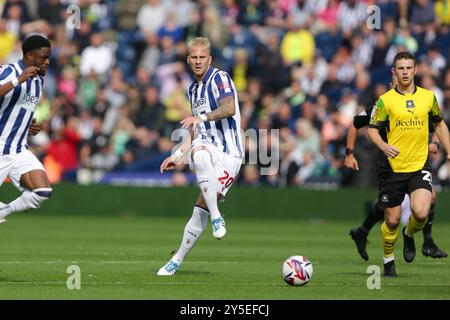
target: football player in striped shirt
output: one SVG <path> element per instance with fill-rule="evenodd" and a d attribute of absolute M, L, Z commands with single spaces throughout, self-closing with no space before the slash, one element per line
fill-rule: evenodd
<path fill-rule="evenodd" d="M 192 130 L 191 139 L 187 139 L 171 156 L 165 159 L 161 165 L 161 172 L 174 169 L 177 164 L 186 156 L 195 175 L 201 192 L 194 206 L 192 216 L 186 225 L 180 247 L 171 260 L 158 271 L 157 275 L 174 275 L 183 261 L 207 226 L 209 220 L 211 220 L 213 235 L 217 240 L 224 237 L 226 233 L 225 222 L 218 208 L 218 200 L 223 198 L 233 183 L 240 169 L 244 155 L 240 124 L 240 115 L 237 92 L 234 84 L 228 73 L 222 70 L 212 67 L 211 47 L 209 39 L 199 37 L 191 40 L 188 45 L 188 54 L 187 61 L 195 77 L 195 81 L 191 85 L 188 92 L 193 115 L 181 121 L 182 128 L 188 128 Z"/>
<path fill-rule="evenodd" d="M 41 97 L 45 75 L 49 65 L 51 46 L 47 38 L 39 35 L 31 35 L 22 42 L 23 59 L 11 64 L 0 66 L 0 186 L 7 176 L 21 193 L 19 197 L 7 204 L 0 203 L 0 224 L 6 221 L 6 217 L 12 213 L 40 207 L 43 202 L 51 197 L 52 189 L 42 163 L 27 148 L 27 138 L 30 126 L 34 123 L 33 115 Z"/>

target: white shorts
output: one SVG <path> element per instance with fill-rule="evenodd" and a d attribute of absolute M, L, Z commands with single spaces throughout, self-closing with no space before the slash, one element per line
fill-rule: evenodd
<path fill-rule="evenodd" d="M 211 181 L 215 181 L 215 185 L 217 192 L 221 195 L 220 200 L 223 201 L 226 194 L 231 186 L 234 182 L 238 174 L 242 164 L 242 158 L 234 157 L 227 154 L 218 149 L 216 146 L 209 142 L 200 140 L 194 140 L 188 155 L 190 168 L 195 171 L 195 166 L 192 160 L 192 150 L 199 146 L 203 146 L 207 148 L 212 157 L 212 163 L 215 170 L 216 175 L 215 177 L 211 177 Z"/>
<path fill-rule="evenodd" d="M 23 174 L 30 171 L 35 170 L 45 170 L 42 164 L 36 157 L 33 153 L 28 150 L 26 150 L 14 155 L 8 155 L 0 156 L 0 187 L 6 178 L 7 177 L 12 181 L 15 187 L 21 191 L 26 190 L 20 186 L 20 179 Z"/>

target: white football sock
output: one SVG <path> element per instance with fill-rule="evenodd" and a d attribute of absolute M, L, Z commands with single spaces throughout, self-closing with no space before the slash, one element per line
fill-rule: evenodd
<path fill-rule="evenodd" d="M 195 205 L 191 219 L 188 222 L 185 227 L 182 241 L 177 253 L 173 256 L 172 260 L 179 264 L 183 261 L 185 257 L 190 251 L 193 247 L 196 242 L 200 237 L 202 233 L 206 228 L 208 223 L 209 217 L 209 212 Z"/>
<path fill-rule="evenodd" d="M 40 207 L 41 203 L 51 197 L 52 189 L 50 188 L 39 188 L 32 191 L 26 190 L 22 193 L 22 195 L 0 209 L 0 216 L 6 217 L 12 213 L 22 211 L 29 209 L 35 209 Z"/>
<path fill-rule="evenodd" d="M 217 178 L 216 173 L 212 164 L 211 156 L 209 152 L 205 150 L 199 150 L 194 153 L 193 158 L 195 166 L 195 172 L 197 179 L 198 184 L 201 190 L 202 195 L 205 201 L 212 219 L 216 219 L 222 216 L 221 215 L 218 209 L 217 200 L 217 191 L 215 187 L 214 183 Z"/>

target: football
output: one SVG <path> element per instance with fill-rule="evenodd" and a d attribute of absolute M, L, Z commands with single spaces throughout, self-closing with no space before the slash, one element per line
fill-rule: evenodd
<path fill-rule="evenodd" d="M 282 268 L 282 273 L 284 281 L 290 285 L 295 286 L 302 286 L 308 283 L 312 277 L 313 271 L 313 267 L 311 261 L 305 256 L 296 255 L 298 256 L 291 256 L 284 261 Z"/>

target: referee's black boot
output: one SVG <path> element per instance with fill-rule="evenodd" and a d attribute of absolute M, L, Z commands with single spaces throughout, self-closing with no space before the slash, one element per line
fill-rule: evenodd
<path fill-rule="evenodd" d="M 416 253 L 415 243 L 413 237 L 410 237 L 405 234 L 406 227 L 405 226 L 402 230 L 403 238 L 403 252 L 404 260 L 409 263 L 410 263 L 414 260 Z"/>
<path fill-rule="evenodd" d="M 356 244 L 357 250 L 361 257 L 366 261 L 369 259 L 366 249 L 367 239 L 367 232 L 366 232 L 359 227 L 351 229 L 349 234 Z"/>
<path fill-rule="evenodd" d="M 426 241 L 424 242 L 422 248 L 422 254 L 425 256 L 429 256 L 433 258 L 444 258 L 448 256 L 447 252 L 441 250 L 432 240 L 428 242 Z"/>
<path fill-rule="evenodd" d="M 395 265 L 395 261 L 393 260 L 384 264 L 384 277 L 397 277 L 397 275 Z"/>

